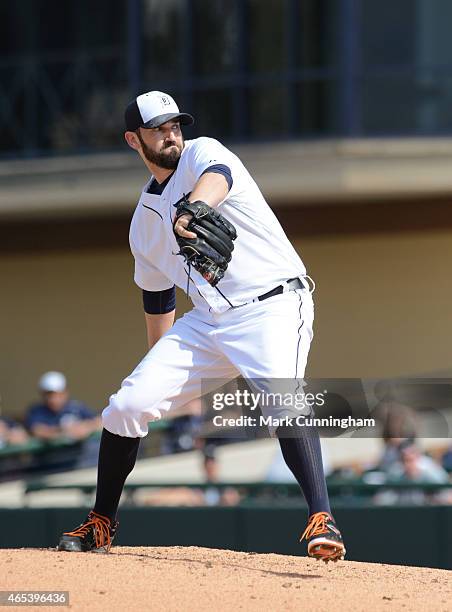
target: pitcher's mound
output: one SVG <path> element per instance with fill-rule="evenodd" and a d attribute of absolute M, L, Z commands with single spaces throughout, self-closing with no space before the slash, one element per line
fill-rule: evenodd
<path fill-rule="evenodd" d="M 147 610 L 167 612 L 186 610 L 206 611 L 225 610 L 259 611 L 292 610 L 333 610 L 338 611 L 363 610 L 449 611 L 452 594 L 450 573 L 445 570 L 341 561 L 330 565 L 304 557 L 248 553 L 191 547 L 114 547 L 109 554 L 57 552 L 51 549 L 0 549 L 1 590 L 28 591 L 69 591 L 71 610 L 91 611 Z"/>

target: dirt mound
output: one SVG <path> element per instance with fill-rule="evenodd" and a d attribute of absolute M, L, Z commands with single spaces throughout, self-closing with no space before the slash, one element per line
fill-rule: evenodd
<path fill-rule="evenodd" d="M 345 561 L 327 565 L 305 557 L 247 553 L 192 547 L 115 547 L 110 554 L 63 553 L 50 549 L 0 549 L 0 590 L 66 590 L 70 592 L 70 606 L 72 610 L 146 610 L 170 612 L 190 609 L 199 611 L 226 610 L 262 611 L 286 610 L 399 610 L 448 611 L 452 597 L 451 574 L 446 570 L 350 562 Z"/>

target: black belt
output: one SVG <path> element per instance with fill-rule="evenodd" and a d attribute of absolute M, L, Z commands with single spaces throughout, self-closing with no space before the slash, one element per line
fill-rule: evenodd
<path fill-rule="evenodd" d="M 300 278 L 296 277 L 287 281 L 285 285 L 280 285 L 265 293 L 257 297 L 254 301 L 262 301 L 273 296 L 283 293 L 286 290 L 304 289 L 305 287 Z"/>

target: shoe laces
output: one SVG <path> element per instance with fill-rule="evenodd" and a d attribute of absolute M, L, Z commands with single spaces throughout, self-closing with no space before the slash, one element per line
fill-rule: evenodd
<path fill-rule="evenodd" d="M 77 537 L 85 537 L 92 526 L 94 528 L 96 547 L 100 547 L 105 545 L 109 547 L 111 543 L 110 530 L 110 518 L 91 512 L 88 516 L 85 522 L 72 532 L 67 532 L 64 534 Z"/>
<path fill-rule="evenodd" d="M 300 541 L 306 538 L 306 540 L 314 536 L 322 534 L 328 532 L 327 521 L 331 521 L 332 519 L 331 515 L 326 512 L 318 512 L 310 516 L 308 524 L 300 539 Z"/>

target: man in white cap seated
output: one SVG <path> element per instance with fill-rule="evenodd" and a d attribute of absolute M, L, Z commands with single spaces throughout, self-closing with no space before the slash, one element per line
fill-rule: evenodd
<path fill-rule="evenodd" d="M 86 438 L 93 432 L 101 428 L 100 417 L 96 416 L 90 408 L 81 402 L 70 398 L 67 389 L 66 377 L 61 372 L 49 371 L 42 375 L 38 383 L 38 387 L 42 397 L 42 401 L 30 407 L 25 422 L 32 435 L 43 440 L 49 440 L 62 437 L 77 440 L 82 440 Z"/>

